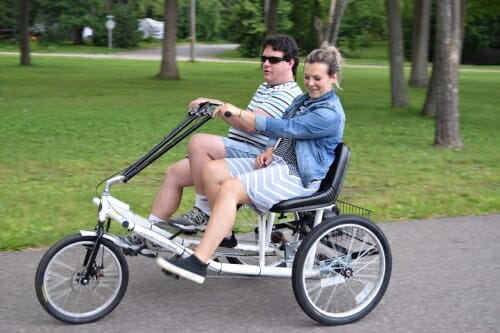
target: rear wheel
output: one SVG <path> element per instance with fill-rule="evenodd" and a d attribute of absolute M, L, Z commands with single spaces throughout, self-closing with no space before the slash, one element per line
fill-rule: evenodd
<path fill-rule="evenodd" d="M 51 315 L 57 319 L 71 324 L 84 323 L 95 321 L 109 314 L 120 302 L 126 291 L 128 283 L 128 265 L 121 250 L 110 241 L 103 238 L 98 250 L 95 261 L 91 266 L 91 272 L 86 272 L 90 255 L 96 243 L 96 237 L 77 234 L 63 239 L 51 247 L 42 258 L 37 269 L 35 279 L 35 287 L 37 298 L 44 309 Z"/>
<path fill-rule="evenodd" d="M 379 227 L 368 220 L 358 216 L 340 215 L 328 219 L 317 226 L 306 236 L 296 254 L 293 265 L 292 274 L 292 281 L 295 298 L 305 313 L 313 319 L 325 325 L 335 325 L 351 323 L 360 319 L 372 311 L 382 298 L 388 286 L 392 269 L 392 257 L 388 241 Z"/>

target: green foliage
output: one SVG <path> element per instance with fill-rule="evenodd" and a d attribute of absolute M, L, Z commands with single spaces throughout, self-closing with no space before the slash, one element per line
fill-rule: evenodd
<path fill-rule="evenodd" d="M 132 0 L 128 2 L 130 3 L 136 8 L 138 18 L 151 18 L 159 21 L 163 20 L 164 14 L 164 0 Z"/>
<path fill-rule="evenodd" d="M 138 26 L 138 21 L 137 12 L 131 5 L 117 4 L 112 7 L 108 15 L 113 15 L 116 25 L 112 32 L 112 41 L 113 45 L 122 48 L 137 47 L 142 38 L 141 33 L 137 30 Z M 96 26 L 95 32 L 94 43 L 97 45 L 107 45 L 108 41 L 108 31 L 105 27 L 106 16 L 101 14 L 101 18 Z"/>
<path fill-rule="evenodd" d="M 492 48 L 500 49 L 500 1 L 480 0 L 471 0 L 466 2 L 466 19 L 464 45 L 464 49 L 481 50 Z"/>
<path fill-rule="evenodd" d="M 239 51 L 245 57 L 254 57 L 259 55 L 261 50 L 261 44 L 266 32 L 266 28 L 262 16 L 263 10 L 261 4 L 250 0 L 241 0 L 243 1 L 234 2 L 232 6 L 225 11 L 225 15 L 231 13 L 228 17 L 227 21 L 226 30 L 228 40 L 236 42 L 240 44 Z"/>
<path fill-rule="evenodd" d="M 0 0 L 0 29 L 15 29 L 17 23 L 16 21 L 18 16 L 19 8 L 17 0 Z"/>
<path fill-rule="evenodd" d="M 355 50 L 359 48 L 368 46 L 372 41 L 383 40 L 387 38 L 387 31 L 386 16 L 384 0 L 380 0 L 360 1 L 352 0 L 348 2 L 345 14 L 341 24 L 339 35 L 339 47 L 343 49 Z"/>
<path fill-rule="evenodd" d="M 301 50 L 301 53 L 305 54 L 319 46 L 318 36 L 316 31 L 314 28 L 314 17 L 319 15 L 321 11 L 320 1 L 316 0 L 290 0 L 292 8 L 290 15 L 290 19 L 293 23 L 293 26 L 289 32 L 296 40 L 298 45 Z"/>
<path fill-rule="evenodd" d="M 82 44 L 81 31 L 87 25 L 97 31 L 96 43 L 104 46 L 107 42 L 107 32 L 103 27 L 105 14 L 118 15 L 128 18 L 115 29 L 118 44 L 127 47 L 137 45 L 135 30 L 137 29 L 137 18 L 150 17 L 163 22 L 164 0 L 144 0 L 110 1 L 114 4 L 126 4 L 129 12 L 122 13 L 104 13 L 103 0 L 32 0 L 31 20 L 32 24 L 42 24 L 44 32 L 40 34 L 41 42 L 62 44 L 69 40 L 76 44 Z M 257 56 L 265 30 L 262 5 L 264 1 L 246 0 L 239 1 L 229 0 L 197 0 L 197 41 L 216 41 L 225 40 L 241 44 L 241 55 L 246 56 Z M 384 0 L 348 0 L 346 9 L 340 28 L 338 45 L 343 53 L 350 56 L 358 56 L 360 49 L 378 41 L 387 39 L 387 26 Z M 331 0 L 279 0 L 278 31 L 291 34 L 297 41 L 303 55 L 319 46 L 318 34 L 314 27 L 314 17 L 321 18 L 325 25 Z M 481 0 L 467 0 L 466 5 L 466 23 L 464 33 L 464 52 L 477 53 L 484 50 L 500 48 L 500 5 L 499 1 Z M 407 59 L 411 51 L 411 38 L 414 0 L 400 0 L 405 51 Z M 0 29 L 9 29 L 17 31 L 18 1 L 12 0 L 0 0 Z M 186 40 L 190 34 L 189 0 L 178 0 L 178 40 Z M 431 28 L 431 55 L 434 30 L 434 19 Z"/>
<path fill-rule="evenodd" d="M 196 2 L 196 36 L 197 40 L 208 41 L 214 41 L 219 39 L 220 37 L 222 26 L 222 16 L 221 18 L 222 5 L 219 0 L 205 0 Z M 190 37 L 190 0 L 178 0 L 178 16 L 177 18 L 178 38 L 182 40 Z"/>
<path fill-rule="evenodd" d="M 338 45 L 344 54 L 353 54 L 357 49 L 367 46 L 374 41 L 380 40 L 387 37 L 386 18 L 384 0 L 349 0 L 341 24 Z M 314 21 L 315 17 L 320 18 L 324 28 L 328 18 L 330 0 L 290 0 L 293 7 L 290 14 L 290 18 L 293 23 L 293 26 L 290 32 L 296 39 L 303 53 L 307 53 L 313 49 L 319 47 L 318 33 L 314 26 Z"/>
<path fill-rule="evenodd" d="M 234 2 L 228 1 L 222 2 L 228 6 L 223 7 L 222 16 L 224 17 L 223 24 L 223 31 L 222 38 L 240 44 L 239 53 L 244 57 L 252 57 L 259 56 L 261 51 L 261 43 L 267 31 L 264 21 L 263 14 L 263 8 L 261 3 L 249 0 Z M 292 9 L 292 6 L 289 0 L 281 0 L 278 12 L 277 32 L 285 33 L 289 33 L 294 24 L 290 20 L 289 15 Z"/>
<path fill-rule="evenodd" d="M 81 35 L 82 30 L 86 26 L 93 26 L 102 4 L 101 0 L 76 0 L 72 1 L 62 0 L 34 0 L 32 6 L 32 15 L 34 19 L 34 23 L 39 24 L 41 28 L 39 33 L 40 41 L 46 43 L 60 43 L 70 39 L 76 44 L 82 44 L 83 42 Z"/>

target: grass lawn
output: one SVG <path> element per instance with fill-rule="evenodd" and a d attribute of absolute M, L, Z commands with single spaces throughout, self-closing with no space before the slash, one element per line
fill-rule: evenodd
<path fill-rule="evenodd" d="M 159 68 L 159 61 L 143 61 L 33 57 L 33 66 L 20 67 L 17 56 L 0 56 L 0 167 L 2 231 L 0 235 L 0 250 L 18 249 L 49 244 L 81 229 L 93 229 L 96 219 L 96 210 L 91 201 L 103 188 L 98 186 L 101 181 L 126 167 L 150 149 L 183 118 L 188 101 L 200 96 L 216 97 L 244 107 L 263 78 L 257 64 L 178 62 L 182 80 L 160 80 L 154 77 Z M 391 109 L 390 104 L 389 71 L 383 68 L 356 68 L 346 67 L 343 76 L 341 96 L 347 115 L 345 142 L 352 148 L 352 158 L 342 197 L 346 201 L 373 210 L 372 219 L 378 222 L 418 219 L 434 217 L 498 213 L 500 209 L 500 156 L 498 72 L 463 72 L 460 76 L 460 112 L 461 134 L 465 147 L 460 150 L 436 149 L 433 145 L 435 120 L 419 116 L 426 90 L 409 88 L 410 107 L 403 109 Z M 114 186 L 114 195 L 130 204 L 134 211 L 146 216 L 167 164 L 185 155 L 185 141 L 127 183 Z M 224 134 L 228 127 L 218 119 L 204 125 L 203 132 Z M 193 195 L 190 189 L 184 197 L 182 211 L 193 205 Z"/>

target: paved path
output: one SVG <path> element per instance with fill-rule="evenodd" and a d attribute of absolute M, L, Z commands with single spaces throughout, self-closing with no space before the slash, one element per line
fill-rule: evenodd
<path fill-rule="evenodd" d="M 72 326 L 61 323 L 49 316 L 38 303 L 34 291 L 34 271 L 45 249 L 16 252 L 0 252 L 0 332 L 79 332 L 83 331 L 122 332 L 274 332 L 340 332 L 344 333 L 417 332 L 473 332 L 500 333 L 500 214 L 491 216 L 446 218 L 441 219 L 380 224 L 391 244 L 393 256 L 393 274 L 388 291 L 376 309 L 361 321 L 342 327 L 324 327 L 309 319 L 299 307 L 295 300 L 289 279 L 267 278 L 246 278 L 210 277 L 202 286 L 183 280 L 174 280 L 161 273 L 153 260 L 142 257 L 128 257 L 130 268 L 130 279 L 127 293 L 119 306 L 111 314 L 97 322 L 85 325 Z"/>
<path fill-rule="evenodd" d="M 146 60 L 161 60 L 161 48 L 149 48 L 117 53 L 102 54 L 62 53 L 48 53 L 32 52 L 31 56 L 61 57 L 77 57 L 105 59 L 123 59 Z M 220 53 L 236 49 L 239 44 L 196 44 L 194 49 L 195 61 L 222 61 L 212 56 Z M 177 60 L 190 60 L 190 45 L 178 45 L 176 52 L 177 56 Z M 0 51 L 0 55 L 18 55 L 18 52 L 6 51 Z M 250 61 L 254 63 L 257 61 L 255 60 Z M 232 60 L 223 60 L 227 62 Z"/>

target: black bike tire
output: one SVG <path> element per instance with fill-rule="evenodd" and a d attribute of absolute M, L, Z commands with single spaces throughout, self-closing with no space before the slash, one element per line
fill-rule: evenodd
<path fill-rule="evenodd" d="M 383 297 L 388 287 L 392 270 L 392 256 L 388 240 L 382 231 L 377 225 L 362 217 L 351 215 L 340 215 L 329 218 L 314 228 L 306 237 L 301 244 L 295 256 L 292 269 L 292 285 L 295 298 L 304 312 L 312 319 L 324 325 L 330 326 L 347 324 L 357 321 L 364 317 L 374 309 Z M 309 254 L 310 247 L 323 235 L 330 229 L 337 228 L 345 224 L 358 225 L 368 229 L 377 237 L 385 254 L 385 269 L 382 282 L 375 296 L 370 303 L 358 312 L 346 317 L 329 316 L 321 312 L 314 306 L 310 302 L 302 277 L 306 258 Z"/>
<path fill-rule="evenodd" d="M 76 234 L 67 237 L 59 241 L 48 249 L 41 259 L 37 268 L 35 278 L 35 289 L 38 300 L 43 308 L 53 317 L 63 322 L 71 324 L 82 324 L 97 321 L 110 313 L 118 306 L 125 294 L 128 285 L 129 275 L 128 265 L 125 257 L 121 249 L 108 239 L 102 238 L 102 245 L 114 254 L 118 261 L 121 272 L 121 283 L 117 294 L 108 306 L 98 313 L 84 317 L 67 315 L 60 312 L 54 307 L 46 296 L 46 292 L 44 284 L 45 273 L 53 257 L 73 244 L 83 242 L 95 243 L 97 236 L 83 236 L 80 234 Z"/>

